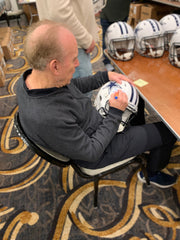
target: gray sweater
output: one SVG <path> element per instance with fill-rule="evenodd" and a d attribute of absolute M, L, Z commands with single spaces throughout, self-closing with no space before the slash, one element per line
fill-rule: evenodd
<path fill-rule="evenodd" d="M 24 82 L 31 70 L 27 70 L 18 81 L 17 90 L 17 96 L 19 107 L 20 120 L 25 131 L 31 139 L 40 145 L 44 146 L 72 159 L 82 166 L 91 167 L 91 162 L 95 168 L 98 164 L 106 148 L 116 134 L 122 115 L 122 111 L 111 107 L 106 118 L 102 118 L 96 109 L 92 105 L 91 99 L 82 94 L 98 88 L 108 81 L 109 81 L 107 72 L 99 72 L 92 76 L 79 79 L 73 79 L 69 85 L 61 88 L 40 89 L 28 90 Z"/>

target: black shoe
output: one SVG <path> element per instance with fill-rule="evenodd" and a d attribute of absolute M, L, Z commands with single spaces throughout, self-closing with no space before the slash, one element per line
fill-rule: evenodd
<path fill-rule="evenodd" d="M 149 177 L 149 179 L 150 183 L 155 185 L 161 188 L 167 188 L 172 186 L 176 183 L 177 179 L 177 176 L 173 176 L 165 173 L 163 172 L 158 172 L 157 174 L 151 177 Z M 141 171 L 137 173 L 138 178 L 141 182 L 146 183 L 146 181 L 142 171 Z"/>

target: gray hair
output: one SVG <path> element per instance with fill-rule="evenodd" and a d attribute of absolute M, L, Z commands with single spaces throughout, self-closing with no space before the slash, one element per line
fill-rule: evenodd
<path fill-rule="evenodd" d="M 39 70 L 44 70 L 49 62 L 54 59 L 59 59 L 57 60 L 62 61 L 64 56 L 64 52 L 65 52 L 61 43 L 58 37 L 58 32 L 60 28 L 64 28 L 67 26 L 48 20 L 44 20 L 36 23 L 29 27 L 27 35 L 25 40 L 24 49 L 25 57 L 27 58 L 28 62 L 32 68 Z"/>

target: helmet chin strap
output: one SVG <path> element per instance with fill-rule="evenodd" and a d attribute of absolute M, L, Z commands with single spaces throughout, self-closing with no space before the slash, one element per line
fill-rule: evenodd
<path fill-rule="evenodd" d="M 147 42 L 145 42 L 145 45 L 149 47 L 148 48 L 150 52 L 147 54 L 153 57 L 157 57 L 158 55 L 158 57 L 163 55 L 164 50 L 157 50 L 153 51 L 151 44 L 150 44 Z"/>
<path fill-rule="evenodd" d="M 116 57 L 121 60 L 130 60 L 132 57 L 132 53 L 128 53 L 130 52 L 126 53 L 125 53 L 121 55 L 119 55 L 117 51 L 115 51 Z"/>
<path fill-rule="evenodd" d="M 153 57 L 157 57 L 158 55 L 158 57 L 163 55 L 163 52 L 165 51 L 161 50 L 157 50 L 153 51 L 151 47 L 149 50 L 150 50 L 150 53 L 147 54 Z"/>
<path fill-rule="evenodd" d="M 132 112 L 127 109 L 126 109 L 123 114 L 122 116 L 122 120 L 120 124 L 119 123 L 119 127 L 117 131 L 118 132 L 122 132 L 126 126 L 129 120 L 132 113 Z"/>

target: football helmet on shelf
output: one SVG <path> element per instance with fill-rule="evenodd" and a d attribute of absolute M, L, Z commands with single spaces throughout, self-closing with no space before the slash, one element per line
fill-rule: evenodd
<path fill-rule="evenodd" d="M 135 39 L 134 32 L 132 28 L 128 23 L 121 21 L 113 23 L 108 27 L 108 28 L 105 34 L 105 43 L 107 50 L 111 57 L 118 60 L 125 61 L 132 59 L 134 55 Z"/>
<path fill-rule="evenodd" d="M 176 29 L 180 28 L 180 15 L 176 14 L 169 14 L 165 16 L 159 20 L 160 23 L 163 29 L 165 44 L 165 49 L 168 50 L 170 41 L 172 36 Z"/>
<path fill-rule="evenodd" d="M 134 31 L 136 40 L 136 44 L 135 49 L 139 54 L 143 56 L 155 58 L 160 57 L 163 55 L 164 51 L 164 37 L 162 27 L 160 23 L 157 20 L 153 19 L 148 19 L 142 21 L 137 24 Z"/>
<path fill-rule="evenodd" d="M 173 35 L 170 41 L 169 48 L 169 60 L 172 65 L 177 67 L 180 68 L 180 28 L 176 30 Z"/>
<path fill-rule="evenodd" d="M 93 2 L 94 10 L 95 14 L 102 10 L 106 5 L 107 0 L 93 0 Z"/>
<path fill-rule="evenodd" d="M 130 119 L 136 113 L 138 109 L 139 97 L 138 93 L 135 87 L 128 82 L 123 80 L 121 84 L 113 81 L 109 81 L 111 82 L 108 82 L 101 87 L 95 99 L 94 104 L 99 113 L 104 117 L 108 114 L 109 108 L 109 103 L 110 95 L 114 92 L 121 90 L 127 94 L 128 100 L 128 105 L 126 109 L 122 115 L 122 120 L 119 126 L 118 132 L 119 132 L 123 131 Z"/>

